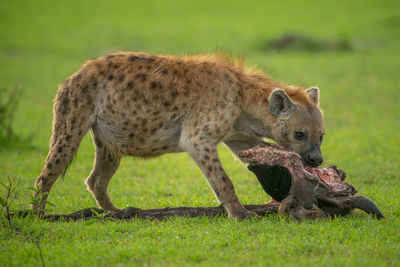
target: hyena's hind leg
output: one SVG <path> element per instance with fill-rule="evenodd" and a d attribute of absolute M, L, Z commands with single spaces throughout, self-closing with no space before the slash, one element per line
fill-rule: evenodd
<path fill-rule="evenodd" d="M 115 210 L 117 209 L 113 204 L 110 199 L 107 191 L 108 185 L 113 175 L 119 166 L 121 158 L 120 154 L 113 153 L 109 150 L 103 142 L 97 138 L 95 133 L 93 130 L 91 133 L 95 144 L 96 152 L 94 166 L 91 173 L 87 179 L 86 182 L 88 189 L 92 194 L 96 200 L 99 207 L 105 210 Z"/>
<path fill-rule="evenodd" d="M 42 171 L 35 183 L 36 190 L 33 196 L 35 201 L 31 206 L 31 209 L 43 211 L 45 207 L 47 198 L 52 186 L 59 176 L 65 171 L 77 150 L 81 141 L 93 122 L 93 105 L 89 97 L 84 98 L 87 102 L 82 101 L 79 105 L 74 104 L 79 98 L 74 96 L 74 91 L 72 91 L 64 83 L 60 88 L 57 94 L 54 106 L 53 125 L 52 135 L 50 144 L 50 148 Z"/>

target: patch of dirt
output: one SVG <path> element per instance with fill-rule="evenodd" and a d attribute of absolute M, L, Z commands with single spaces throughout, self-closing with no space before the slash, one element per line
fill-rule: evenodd
<path fill-rule="evenodd" d="M 392 16 L 386 17 L 386 18 L 382 20 L 382 26 L 386 28 L 388 27 L 395 28 L 400 27 L 400 16 L 396 15 L 394 15 Z"/>
<path fill-rule="evenodd" d="M 334 51 L 348 51 L 353 49 L 351 43 L 347 40 L 339 40 L 321 39 L 315 38 L 310 36 L 297 33 L 286 33 L 267 42 L 263 47 L 265 51 L 306 51 L 311 52 Z"/>

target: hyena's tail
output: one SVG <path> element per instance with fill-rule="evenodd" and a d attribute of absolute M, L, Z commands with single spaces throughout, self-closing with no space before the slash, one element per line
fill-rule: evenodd
<path fill-rule="evenodd" d="M 43 168 L 41 174 L 37 179 L 35 185 L 36 190 L 34 194 L 33 202 L 31 208 L 35 210 L 43 210 L 51 187 L 60 175 L 65 172 L 68 166 L 76 152 L 82 139 L 91 126 L 94 120 L 94 97 L 88 89 L 88 85 L 81 81 L 80 83 L 81 76 L 78 72 L 60 86 L 55 100 L 54 107 L 52 134 L 49 151 Z"/>

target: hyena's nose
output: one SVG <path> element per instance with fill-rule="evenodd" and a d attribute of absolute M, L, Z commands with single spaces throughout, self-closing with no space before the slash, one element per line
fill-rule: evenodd
<path fill-rule="evenodd" d="M 310 153 L 309 155 L 308 153 L 307 159 L 310 166 L 315 167 L 316 167 L 322 164 L 323 160 L 323 158 L 321 154 L 319 153 Z"/>

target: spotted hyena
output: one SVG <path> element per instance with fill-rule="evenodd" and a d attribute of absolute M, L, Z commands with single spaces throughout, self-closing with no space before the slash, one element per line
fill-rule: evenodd
<path fill-rule="evenodd" d="M 88 61 L 75 73 L 60 85 L 55 99 L 53 125 L 50 148 L 43 170 L 36 181 L 38 204 L 31 206 L 35 210 L 44 208 L 47 195 L 57 178 L 66 168 L 78 148 L 83 137 L 89 130 L 94 141 L 96 152 L 93 170 L 85 182 L 101 209 L 116 210 L 109 197 L 107 191 L 108 183 L 118 167 L 122 157 L 128 155 L 143 158 L 152 158 L 166 153 L 187 152 L 203 172 L 215 193 L 230 217 L 241 219 L 255 214 L 245 209 L 239 201 L 231 181 L 222 167 L 217 150 L 217 144 L 223 142 L 236 154 L 262 142 L 264 137 L 272 139 L 285 147 L 301 154 L 305 163 L 312 166 L 316 166 L 322 163 L 320 148 L 324 131 L 322 114 L 318 106 L 319 90 L 315 88 L 307 90 L 277 82 L 258 72 L 247 69 L 241 64 L 216 55 L 176 57 L 170 56 L 155 56 L 143 53 L 120 53 L 105 56 Z"/>

